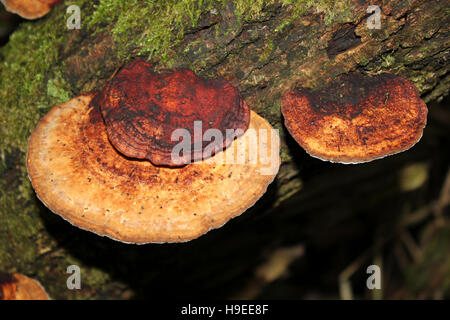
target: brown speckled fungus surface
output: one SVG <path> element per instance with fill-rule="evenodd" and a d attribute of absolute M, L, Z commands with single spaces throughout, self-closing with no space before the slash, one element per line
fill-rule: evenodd
<path fill-rule="evenodd" d="M 239 215 L 254 204 L 265 192 L 277 173 L 279 163 L 279 138 L 258 143 L 265 149 L 258 153 L 257 162 L 248 157 L 242 162 L 212 161 L 218 157 L 241 152 L 248 156 L 251 146 L 248 142 L 245 149 L 236 149 L 240 142 L 257 129 L 272 130 L 270 123 L 251 111 L 249 129 L 224 151 L 206 160 L 176 168 L 158 167 L 145 160 L 134 160 L 124 157 L 110 144 L 102 117 L 98 109 L 90 105 L 92 95 L 83 95 L 54 107 L 41 120 L 29 139 L 27 162 L 29 176 L 38 197 L 51 210 L 78 227 L 121 241 L 131 243 L 168 242 L 181 242 L 196 238 L 210 230 L 221 226 L 230 219 Z M 270 165 L 274 169 L 264 173 L 261 169 Z"/>
<path fill-rule="evenodd" d="M 194 143 L 194 121 L 201 121 L 200 138 L 207 129 L 218 129 L 222 132 L 223 140 L 218 142 L 219 150 L 227 147 L 234 140 L 226 137 L 226 129 L 241 129 L 242 134 L 248 127 L 250 112 L 244 100 L 238 91 L 223 79 L 204 79 L 197 76 L 191 71 L 186 69 L 164 70 L 158 73 L 154 72 L 152 65 L 141 60 L 134 60 L 120 70 L 117 74 L 105 87 L 100 94 L 93 99 L 92 104 L 101 109 L 104 118 L 109 139 L 118 151 L 129 157 L 150 160 L 153 164 L 169 166 L 181 165 L 172 160 L 171 152 L 178 141 L 173 141 L 171 136 L 175 129 L 187 129 L 190 133 Z M 182 163 L 206 159 L 207 155 L 203 152 L 206 144 L 192 144 L 192 153 Z"/>
<path fill-rule="evenodd" d="M 370 161 L 407 150 L 420 140 L 427 118 L 427 107 L 421 99 L 417 89 L 410 81 L 392 74 L 383 74 L 373 77 L 356 74 L 351 74 L 342 76 L 326 87 L 315 91 L 307 89 L 292 90 L 285 93 L 282 102 L 282 111 L 287 129 L 295 139 L 311 156 L 334 162 L 345 163 L 358 163 Z"/>
<path fill-rule="evenodd" d="M 7 11 L 18 14 L 23 18 L 28 19 L 36 19 L 41 17 L 47 14 L 50 10 L 52 6 L 61 1 L 62 0 L 1 0 L 5 7 Z"/>
<path fill-rule="evenodd" d="M 49 300 L 49 296 L 39 282 L 35 280 L 20 274 L 9 274 L 0 272 L 0 300 Z"/>

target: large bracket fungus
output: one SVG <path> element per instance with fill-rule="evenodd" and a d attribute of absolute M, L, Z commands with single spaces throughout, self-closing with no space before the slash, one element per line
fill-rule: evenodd
<path fill-rule="evenodd" d="M 0 272 L 0 300 L 49 300 L 49 297 L 45 290 L 39 282 L 26 276 L 19 274 L 9 274 Z"/>
<path fill-rule="evenodd" d="M 295 139 L 310 155 L 328 161 L 344 163 L 358 163 L 370 161 L 407 150 L 420 140 L 427 118 L 427 107 L 421 99 L 417 89 L 410 81 L 391 74 L 383 74 L 373 77 L 356 74 L 342 75 L 326 87 L 315 91 L 307 89 L 292 90 L 285 93 L 282 102 L 282 111 L 287 129 Z"/>
<path fill-rule="evenodd" d="M 7 11 L 18 14 L 23 18 L 28 19 L 36 19 L 41 17 L 47 14 L 51 10 L 52 6 L 61 1 L 62 0 L 0 0 L 4 5 Z"/>
<path fill-rule="evenodd" d="M 280 164 L 278 138 L 262 141 L 259 132 L 274 132 L 269 123 L 252 111 L 248 130 L 225 150 L 207 160 L 176 168 L 154 166 L 149 161 L 126 158 L 110 144 L 100 111 L 90 103 L 94 94 L 80 96 L 54 107 L 40 121 L 29 140 L 27 162 L 29 176 L 37 195 L 46 206 L 76 226 L 121 241 L 131 243 L 166 242 L 181 242 L 196 238 L 210 230 L 221 226 L 230 219 L 239 215 L 256 202 L 265 192 L 277 173 Z M 253 144 L 244 144 L 245 148 L 238 149 L 241 142 L 251 134 L 256 132 L 260 148 L 256 155 L 250 151 Z M 224 158 L 233 153 L 243 153 L 248 156 L 242 162 L 212 161 L 220 157 Z M 261 170 L 271 165 L 272 170 Z"/>
<path fill-rule="evenodd" d="M 232 143 L 235 137 L 243 134 L 248 126 L 250 115 L 249 109 L 238 90 L 233 87 L 223 79 L 204 79 L 197 76 L 191 71 L 186 69 L 164 70 L 159 73 L 154 72 L 152 65 L 142 60 L 135 60 L 122 68 L 97 96 L 93 99 L 92 104 L 101 109 L 110 141 L 124 155 L 132 158 L 147 159 L 157 165 L 176 166 L 204 159 L 211 155 L 204 153 L 207 143 L 200 140 L 206 130 L 217 129 L 221 131 L 223 137 L 222 141 L 215 141 L 218 152 Z M 175 129 L 187 129 L 192 137 L 192 152 L 181 159 L 172 159 L 172 149 L 179 142 L 171 137 Z M 234 129 L 237 135 L 231 136 L 226 134 L 226 130 Z M 200 128 L 196 130 L 195 123 L 200 124 Z"/>

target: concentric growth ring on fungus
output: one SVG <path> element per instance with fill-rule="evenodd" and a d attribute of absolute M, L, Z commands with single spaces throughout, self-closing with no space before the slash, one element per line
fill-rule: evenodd
<path fill-rule="evenodd" d="M 239 91 L 223 79 L 204 79 L 197 76 L 191 71 L 186 69 L 163 70 L 159 73 L 154 72 L 152 65 L 142 60 L 134 60 L 119 71 L 115 76 L 93 100 L 92 104 L 101 109 L 109 139 L 118 151 L 131 158 L 148 159 L 154 164 L 168 166 L 178 166 L 195 161 L 205 159 L 212 154 L 204 154 L 204 148 L 209 142 L 202 142 L 203 133 L 209 129 L 217 129 L 221 131 L 224 141 L 216 141 L 218 153 L 232 143 L 235 137 L 241 135 L 247 128 L 249 123 L 250 111 Z M 187 129 L 192 137 L 192 153 L 181 161 L 173 159 L 172 154 L 173 147 L 179 142 L 171 136 L 176 129 Z M 228 128 L 236 131 L 236 136 L 225 135 Z M 195 130 L 196 121 L 200 125 L 200 129 Z"/>

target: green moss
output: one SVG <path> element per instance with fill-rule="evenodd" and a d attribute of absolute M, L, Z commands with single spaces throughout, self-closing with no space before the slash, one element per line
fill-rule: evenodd
<path fill-rule="evenodd" d="M 56 70 L 55 66 L 58 56 L 58 49 L 63 42 L 66 28 L 54 28 L 52 24 L 40 21 L 33 24 L 29 22 L 23 24 L 12 36 L 8 44 L 0 50 L 0 54 L 3 58 L 0 64 L 0 76 L 2 80 L 0 84 L 0 100 L 2 106 L 0 112 L 0 138 L 2 142 L 2 149 L 10 150 L 13 145 L 18 147 L 22 152 L 26 152 L 26 141 L 31 129 L 40 117 L 38 106 L 50 105 L 57 100 L 47 94 L 46 84 L 48 76 Z M 54 14 L 51 18 L 55 24 L 64 24 L 64 14 Z"/>
<path fill-rule="evenodd" d="M 366 66 L 369 62 L 369 58 L 364 56 L 359 56 L 358 59 L 358 65 L 362 66 Z"/>
<path fill-rule="evenodd" d="M 34 259 L 38 253 L 38 247 L 35 245 L 36 237 L 43 225 L 39 221 L 38 215 L 32 206 L 25 206 L 25 199 L 30 197 L 29 188 L 25 188 L 25 197 L 15 190 L 11 191 L 4 191 L 9 188 L 2 183 L 0 187 L 0 211 L 2 214 L 2 222 L 0 225 L 0 232 L 2 241 L 0 241 L 0 266 L 2 269 L 19 268 L 24 267 Z M 20 258 L 14 254 L 20 251 Z"/>
<path fill-rule="evenodd" d="M 213 8 L 214 0 L 199 1 L 185 0 L 177 1 L 173 0 L 169 1 L 157 1 L 155 0 L 143 1 L 134 0 L 130 1 L 115 1 L 102 1 L 96 6 L 96 10 L 89 19 L 88 24 L 89 28 L 95 28 L 95 32 L 101 32 L 105 28 L 98 28 L 98 25 L 109 25 L 114 22 L 111 32 L 114 38 L 119 44 L 119 57 L 126 57 L 132 48 L 138 48 L 138 53 L 147 56 L 149 59 L 157 57 L 163 59 L 167 58 L 171 48 L 179 44 L 183 37 L 185 30 L 196 26 L 198 20 L 201 13 Z"/>
<path fill-rule="evenodd" d="M 91 16 L 87 17 L 87 27 L 95 33 L 103 32 L 112 24 L 110 31 L 119 45 L 119 58 L 127 58 L 130 52 L 135 52 L 150 59 L 156 59 L 164 63 L 170 60 L 171 50 L 182 42 L 186 31 L 197 26 L 201 14 L 207 12 L 218 12 L 223 6 L 229 4 L 228 0 L 171 0 L 167 1 L 149 0 L 145 1 L 135 0 L 128 1 L 118 0 L 103 0 L 94 6 L 95 10 Z M 258 0 L 252 1 L 238 0 L 232 2 L 235 15 L 239 21 L 254 21 L 264 16 L 263 10 L 275 0 Z"/>
<path fill-rule="evenodd" d="M 35 197 L 26 173 L 25 160 L 28 138 L 31 131 L 44 112 L 54 104 L 68 100 L 72 95 L 62 75 L 63 66 L 57 64 L 61 50 L 66 42 L 70 31 L 65 27 L 66 14 L 64 10 L 54 10 L 47 18 L 37 21 L 25 22 L 12 34 L 9 42 L 0 49 L 0 138 L 2 142 L 0 148 L 1 161 L 0 166 L 0 213 L 1 217 L 0 232 L 0 268 L 4 270 L 17 270 L 26 268 L 39 254 L 40 247 L 36 244 L 37 238 L 43 226 L 36 206 L 38 202 Z M 14 165 L 8 166 L 8 162 Z M 54 26 L 63 26 L 58 28 Z"/>
<path fill-rule="evenodd" d="M 266 7 L 276 2 L 273 0 L 255 0 L 251 1 L 239 0 L 234 2 L 235 8 L 235 13 L 238 19 L 246 21 L 250 21 L 259 20 L 263 16 L 264 16 L 263 12 Z"/>
<path fill-rule="evenodd" d="M 279 26 L 275 29 L 276 33 L 281 31 L 299 17 L 307 14 L 309 10 L 313 10 L 317 13 L 324 13 L 324 21 L 326 25 L 334 23 L 339 23 L 350 22 L 352 18 L 351 7 L 351 0 L 281 0 L 282 6 L 292 6 L 293 8 L 292 15 L 288 18 L 283 20 Z"/>
<path fill-rule="evenodd" d="M 94 267 L 89 267 L 83 268 L 83 262 L 78 259 L 72 255 L 68 254 L 66 260 L 67 266 L 72 265 L 80 266 L 81 282 L 82 287 L 89 286 L 95 288 L 99 288 L 103 285 L 110 280 L 110 276 L 103 271 L 98 268 Z"/>
<path fill-rule="evenodd" d="M 391 66 L 395 63 L 395 58 L 392 56 L 390 55 L 386 55 L 388 56 L 383 56 L 382 59 L 383 59 L 382 66 L 383 68 L 387 68 Z"/>
<path fill-rule="evenodd" d="M 262 62 L 266 62 L 270 57 L 273 51 L 274 47 L 274 45 L 272 39 L 270 39 L 267 41 L 267 45 L 265 48 L 263 52 L 259 58 L 259 61 Z"/>
<path fill-rule="evenodd" d="M 67 89 L 67 85 L 65 81 L 62 77 L 55 77 L 57 78 L 50 79 L 48 80 L 47 85 L 47 95 L 57 100 L 58 104 L 69 100 L 72 95 L 72 92 Z"/>
<path fill-rule="evenodd" d="M 172 0 L 166 1 L 150 0 L 144 1 L 136 0 L 126 1 L 120 0 L 106 1 L 102 0 L 94 6 L 95 10 L 92 15 L 85 17 L 86 25 L 94 34 L 104 31 L 112 25 L 110 31 L 118 45 L 119 58 L 128 58 L 131 52 L 146 56 L 149 60 L 153 59 L 160 60 L 163 64 L 169 61 L 174 53 L 172 49 L 182 42 L 186 31 L 197 26 L 201 14 L 207 12 L 219 12 L 223 6 L 229 4 L 228 0 Z M 279 31 L 297 17 L 312 8 L 319 13 L 325 13 L 325 19 L 327 24 L 337 21 L 349 20 L 350 12 L 349 0 L 341 0 L 337 1 L 327 0 L 314 1 L 310 0 L 282 0 L 283 5 L 294 5 L 294 14 L 276 30 Z M 264 11 L 270 5 L 274 4 L 275 0 L 257 0 L 253 1 L 237 0 L 232 2 L 237 21 L 256 21 L 265 15 Z"/>

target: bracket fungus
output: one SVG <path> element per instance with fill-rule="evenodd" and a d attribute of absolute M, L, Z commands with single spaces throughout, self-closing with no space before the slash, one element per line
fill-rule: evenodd
<path fill-rule="evenodd" d="M 62 0 L 1 0 L 5 7 L 7 11 L 18 14 L 23 18 L 28 19 L 36 19 L 41 17 L 47 14 L 51 10 L 52 6 L 61 1 Z"/>
<path fill-rule="evenodd" d="M 26 276 L 19 274 L 9 274 L 0 272 L 0 300 L 49 300 L 49 297 L 45 290 L 39 282 Z"/>
<path fill-rule="evenodd" d="M 427 120 L 427 107 L 421 99 L 417 89 L 410 81 L 392 74 L 383 74 L 373 77 L 357 74 L 348 74 L 340 77 L 324 88 L 313 91 L 308 89 L 291 90 L 285 93 L 282 100 L 282 111 L 287 129 L 294 138 L 311 156 L 324 160 L 342 163 L 360 163 L 370 161 L 407 150 L 420 140 Z"/>
<path fill-rule="evenodd" d="M 256 162 L 247 156 L 242 162 L 214 161 L 241 152 L 248 156 L 255 155 L 251 151 L 252 144 L 246 144 L 244 149 L 239 149 L 239 143 L 247 138 L 251 132 L 273 131 L 269 123 L 252 111 L 248 130 L 225 150 L 206 160 L 179 167 L 159 167 L 146 160 L 131 159 L 122 155 L 110 144 L 100 110 L 90 103 L 94 94 L 86 94 L 54 107 L 41 119 L 29 140 L 27 162 L 29 176 L 38 197 L 50 209 L 78 227 L 127 243 L 172 242 L 182 242 L 196 238 L 210 230 L 222 226 L 230 219 L 239 215 L 254 204 L 265 192 L 268 186 L 273 180 L 279 168 L 279 138 L 259 142 L 263 150 L 258 150 Z M 272 171 L 261 171 L 271 164 Z"/>
<path fill-rule="evenodd" d="M 105 122 L 109 139 L 116 149 L 126 156 L 131 158 L 148 159 L 154 164 L 168 166 L 178 166 L 205 159 L 213 154 L 205 152 L 206 142 L 200 140 L 206 130 L 217 129 L 221 131 L 223 137 L 222 141 L 215 141 L 218 152 L 231 144 L 235 137 L 243 134 L 248 127 L 250 111 L 239 91 L 223 79 L 204 79 L 197 76 L 189 69 L 166 69 L 159 73 L 154 72 L 152 65 L 142 60 L 135 60 L 122 68 L 97 96 L 93 99 L 92 104 L 100 108 Z M 173 131 L 179 128 L 186 129 L 193 138 L 190 154 L 174 161 L 171 151 L 178 142 L 172 137 Z M 232 136 L 225 134 L 228 129 L 233 129 L 236 135 Z"/>

